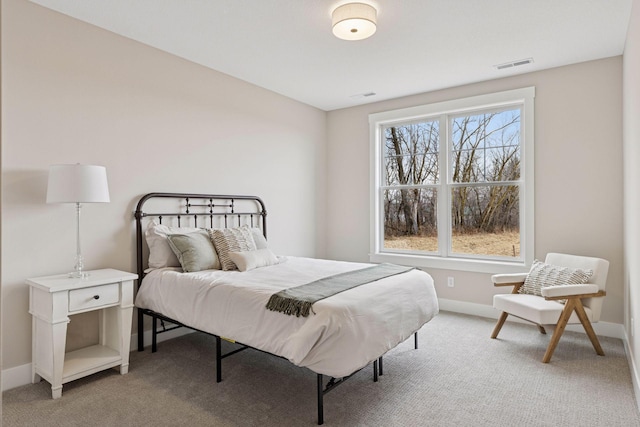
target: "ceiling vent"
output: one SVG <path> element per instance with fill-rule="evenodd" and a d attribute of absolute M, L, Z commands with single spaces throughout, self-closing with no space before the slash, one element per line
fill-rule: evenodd
<path fill-rule="evenodd" d="M 368 93 L 364 93 L 353 95 L 351 95 L 350 98 L 354 99 L 358 99 L 374 96 L 377 94 L 374 92 L 366 92 Z"/>
<path fill-rule="evenodd" d="M 495 65 L 495 68 L 499 70 L 511 68 L 513 67 L 525 65 L 533 63 L 533 59 L 531 58 L 526 58 L 528 59 L 524 59 L 506 63 Z"/>

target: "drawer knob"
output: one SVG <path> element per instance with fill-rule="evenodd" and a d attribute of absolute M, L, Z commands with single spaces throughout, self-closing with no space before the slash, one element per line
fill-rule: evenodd
<path fill-rule="evenodd" d="M 93 299 L 97 300 L 101 297 L 99 295 L 95 295 L 94 297 L 93 295 Z"/>

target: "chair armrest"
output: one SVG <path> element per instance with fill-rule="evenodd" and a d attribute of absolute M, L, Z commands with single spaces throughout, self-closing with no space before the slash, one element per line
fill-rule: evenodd
<path fill-rule="evenodd" d="M 601 294 L 597 285 L 593 284 L 579 284 L 577 285 L 564 285 L 544 287 L 541 288 L 541 295 L 547 299 L 559 299 L 573 296 L 588 297 L 604 296 L 606 292 L 602 291 Z"/>
<path fill-rule="evenodd" d="M 514 273 L 512 274 L 500 274 L 492 275 L 491 278 L 494 286 L 508 286 L 516 284 L 522 284 L 525 280 L 529 273 Z"/>

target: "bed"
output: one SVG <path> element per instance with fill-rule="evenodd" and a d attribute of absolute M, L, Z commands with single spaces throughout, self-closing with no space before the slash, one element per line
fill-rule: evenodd
<path fill-rule="evenodd" d="M 376 265 L 275 255 L 267 244 L 267 212 L 262 199 L 252 196 L 166 193 L 150 193 L 140 198 L 135 213 L 138 274 L 143 278 L 139 283 L 135 304 L 138 309 L 138 351 L 144 350 L 144 316 L 150 316 L 152 321 L 152 352 L 157 350 L 157 334 L 170 331 L 176 327 L 186 327 L 212 335 L 216 340 L 217 382 L 222 381 L 222 360 L 249 347 L 289 360 L 294 365 L 313 371 L 317 376 L 318 424 L 324 423 L 323 396 L 362 368 L 372 364 L 374 382 L 382 372 L 382 358 L 385 353 L 413 335 L 417 349 L 417 331 L 438 313 L 438 305 L 432 278 L 425 271 L 389 265 Z M 297 291 L 310 289 L 321 290 L 311 301 L 300 303 Z M 306 310 L 286 310 L 271 302 L 278 298 L 286 300 L 288 306 L 306 304 Z M 222 354 L 221 339 L 239 344 L 235 350 Z M 335 294 L 326 290 L 337 285 Z"/>

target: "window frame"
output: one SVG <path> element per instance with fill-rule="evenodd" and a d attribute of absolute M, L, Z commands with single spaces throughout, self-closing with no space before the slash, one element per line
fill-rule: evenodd
<path fill-rule="evenodd" d="M 532 263 L 534 254 L 534 110 L 535 86 L 517 89 L 371 114 L 369 115 L 370 139 L 370 262 L 390 262 L 421 267 L 491 273 L 521 272 Z M 520 202 L 520 217 L 521 259 L 512 261 L 478 258 L 468 254 L 451 255 L 450 222 L 450 196 L 446 197 L 447 203 L 441 203 L 445 194 L 438 196 L 438 215 L 446 215 L 447 233 L 438 233 L 439 245 L 447 245 L 446 257 L 438 254 L 396 253 L 383 250 L 384 232 L 383 227 L 384 207 L 381 202 L 381 197 L 384 175 L 384 158 L 383 154 L 384 128 L 396 124 L 402 124 L 413 121 L 439 119 L 441 136 L 439 161 L 441 174 L 439 192 L 450 191 L 454 186 L 449 177 L 450 131 L 446 116 L 517 106 L 521 107 L 521 140 Z"/>

